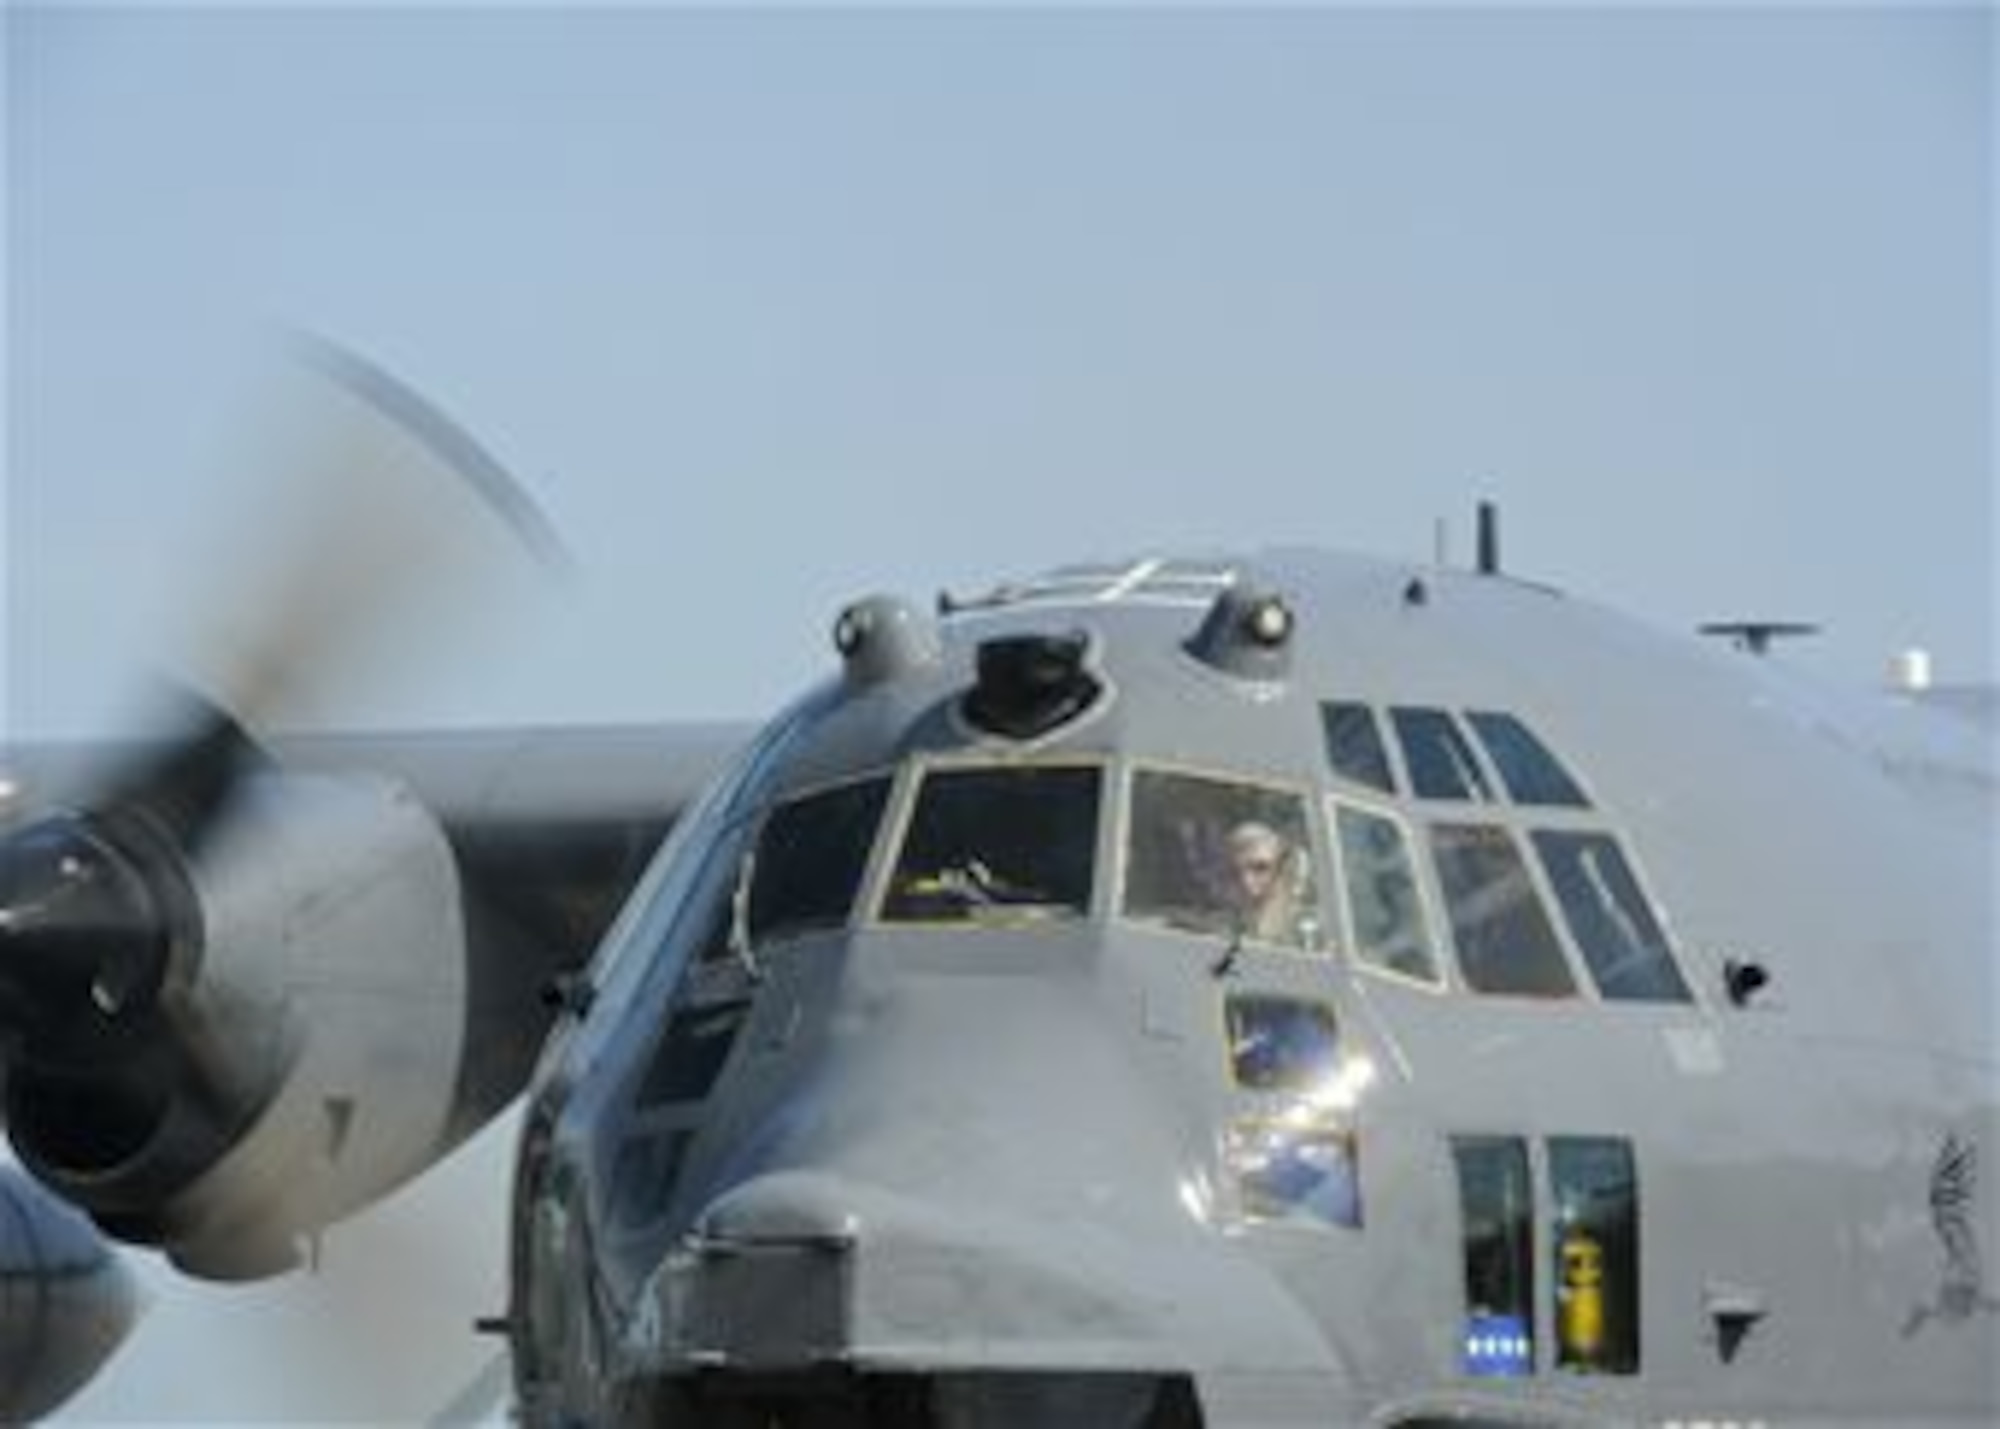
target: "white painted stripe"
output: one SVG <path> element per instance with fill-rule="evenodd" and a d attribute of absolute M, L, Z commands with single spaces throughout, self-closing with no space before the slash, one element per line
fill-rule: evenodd
<path fill-rule="evenodd" d="M 1099 601 L 1108 603 L 1120 600 L 1131 594 L 1134 589 L 1152 577 L 1165 563 L 1163 558 L 1152 558 L 1139 561 L 1108 587 L 1098 597 Z"/>

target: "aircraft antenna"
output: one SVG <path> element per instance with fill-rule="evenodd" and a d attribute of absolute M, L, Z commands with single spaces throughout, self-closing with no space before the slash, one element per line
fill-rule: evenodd
<path fill-rule="evenodd" d="M 1740 650 L 1758 657 L 1767 655 L 1773 642 L 1779 639 L 1808 637 L 1820 633 L 1821 627 L 1816 624 L 1792 621 L 1747 619 L 1743 620 L 1708 622 L 1698 627 L 1698 634 L 1728 639 Z"/>
<path fill-rule="evenodd" d="M 1492 501 L 1480 501 L 1477 507 L 1477 572 L 1485 577 L 1501 574 L 1499 520 L 1497 506 Z"/>

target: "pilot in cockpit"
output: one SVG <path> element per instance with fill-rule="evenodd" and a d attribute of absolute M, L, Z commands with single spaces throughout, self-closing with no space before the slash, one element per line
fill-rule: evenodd
<path fill-rule="evenodd" d="M 1236 943 L 1251 942 L 1298 950 L 1317 950 L 1321 945 L 1321 925 L 1303 797 L 1289 789 L 1173 770 L 1139 769 L 1132 778 L 1123 916 Z"/>
<path fill-rule="evenodd" d="M 1256 820 L 1244 820 L 1230 829 L 1224 841 L 1230 882 L 1225 890 L 1240 933 L 1254 940 L 1293 944 L 1300 940 L 1300 915 L 1294 866 L 1295 852 L 1286 839 L 1271 826 Z"/>

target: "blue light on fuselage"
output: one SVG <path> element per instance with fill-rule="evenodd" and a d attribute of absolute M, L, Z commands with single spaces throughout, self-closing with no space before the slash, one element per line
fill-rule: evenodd
<path fill-rule="evenodd" d="M 1468 1375 L 1483 1377 L 1519 1377 L 1531 1373 L 1533 1366 L 1533 1344 L 1525 1321 L 1519 1316 L 1474 1314 L 1468 1318 L 1463 1349 L 1462 1367 Z"/>

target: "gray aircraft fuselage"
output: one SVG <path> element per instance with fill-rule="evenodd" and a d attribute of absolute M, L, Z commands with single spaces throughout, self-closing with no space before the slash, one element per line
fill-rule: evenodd
<path fill-rule="evenodd" d="M 518 1178 L 512 1340 L 522 1407 L 532 1424 L 617 1417 L 669 1425 L 1286 1425 L 1467 1423 L 1976 1424 L 2000 1418 L 2000 1168 L 1991 742 L 1973 725 L 1888 696 L 1840 703 L 1770 662 L 1655 633 L 1587 604 L 1511 580 L 1277 551 L 1242 563 L 1157 561 L 1062 574 L 931 618 L 880 600 L 849 613 L 845 672 L 783 715 L 677 825 L 571 1001 L 535 1083 Z M 1289 922 L 1257 923 L 1231 898 L 1225 867 L 1250 823 L 1282 848 Z M 1032 637 L 1054 673 L 979 673 L 1003 637 Z"/>

